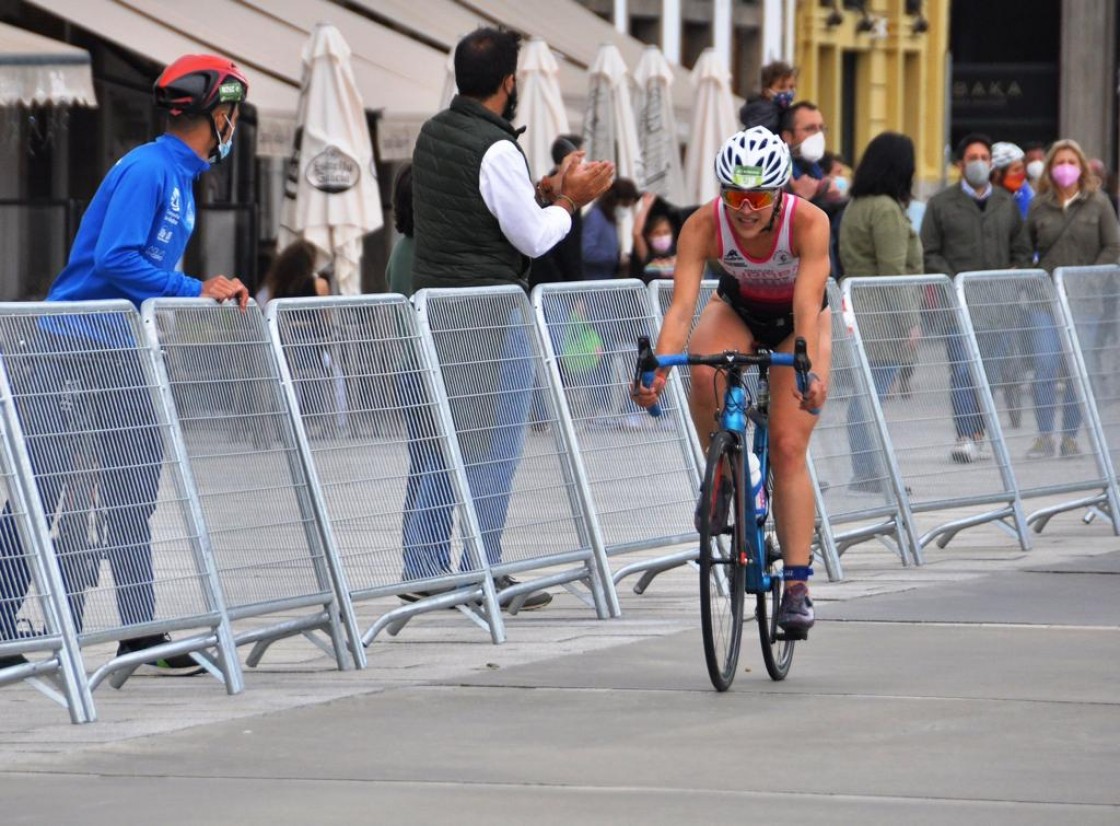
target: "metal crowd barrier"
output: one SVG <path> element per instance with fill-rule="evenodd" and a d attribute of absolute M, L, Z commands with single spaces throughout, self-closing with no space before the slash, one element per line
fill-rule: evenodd
<path fill-rule="evenodd" d="M 272 642 L 299 634 L 334 658 L 340 670 L 365 663 L 346 589 L 334 587 L 340 574 L 320 531 L 311 485 L 301 457 L 291 409 L 284 394 L 265 318 L 254 302 L 243 312 L 234 304 L 221 305 L 211 300 L 170 298 L 145 301 L 142 311 L 150 342 L 162 352 L 162 360 L 210 540 L 229 619 L 236 623 L 236 645 L 253 645 L 246 663 L 255 667 Z"/>
<path fill-rule="evenodd" d="M 837 560 L 850 546 L 875 538 L 898 556 L 903 565 L 921 561 L 907 510 L 903 505 L 906 493 L 896 484 L 899 477 L 888 432 L 881 425 L 880 395 L 888 388 L 880 386 L 888 381 L 876 352 L 870 381 L 861 361 L 858 341 L 839 285 L 830 279 L 828 286 L 832 334 L 829 394 L 810 442 L 811 466 L 819 495 L 819 511 L 825 515 L 818 526 L 821 545 L 830 546 Z"/>
<path fill-rule="evenodd" d="M 8 661 L 0 667 L 0 685 L 23 681 L 68 710 L 73 724 L 97 719 L 84 669 L 76 655 L 79 649 L 60 569 L 52 552 L 49 532 L 35 485 L 23 485 L 17 471 L 25 479 L 33 478 L 29 464 L 17 469 L 19 451 L 14 446 L 24 442 L 3 362 L 0 358 L 0 405 L 4 409 L 0 433 L 0 486 L 6 503 L 0 519 L 0 657 Z"/>
<path fill-rule="evenodd" d="M 631 562 L 613 573 L 615 583 L 634 573 L 643 574 L 634 590 L 640 594 L 657 573 L 695 559 L 697 552 L 693 515 L 700 478 L 687 410 L 681 407 L 674 392 L 666 393 L 662 416 L 656 420 L 629 399 L 639 336 L 657 336 L 651 294 L 645 285 L 637 279 L 540 285 L 532 296 L 554 382 L 560 393 L 563 424 L 582 469 L 586 496 L 608 556 L 687 543 L 689 548 Z"/>
<path fill-rule="evenodd" d="M 530 592 L 560 584 L 593 607 L 601 618 L 619 614 L 617 596 L 594 518 L 580 493 L 579 470 L 564 436 L 555 398 L 544 381 L 546 366 L 528 298 L 518 286 L 420 290 L 413 297 L 424 333 L 429 336 L 437 358 L 486 558 L 494 577 L 501 577 L 500 597 L 515 612 Z M 528 419 L 535 395 L 541 408 L 531 429 Z M 505 577 L 531 572 L 533 579 L 511 584 Z"/>
<path fill-rule="evenodd" d="M 1083 375 L 1087 378 L 1085 388 L 1090 425 L 1097 431 L 1102 450 L 1100 456 L 1107 469 L 1106 478 L 1110 480 L 1110 515 L 1115 530 L 1120 511 L 1117 501 L 1117 469 L 1120 465 L 1120 266 L 1059 267 L 1054 274 L 1059 299 L 1071 324 L 1076 345 L 1074 349 Z"/>
<path fill-rule="evenodd" d="M 957 290 L 973 322 L 985 372 L 994 398 L 1005 405 L 999 412 L 1010 423 L 1003 431 L 1021 496 L 1025 499 L 1048 498 L 1048 504 L 1028 515 L 1027 522 L 1039 533 L 1054 515 L 1071 510 L 1100 507 L 1116 501 L 1115 479 L 1087 397 L 1083 371 L 1070 335 L 1070 323 L 1050 275 L 1042 270 L 1012 270 L 963 273 L 957 276 Z M 1112 521 L 1120 535 L 1120 512 Z"/>
<path fill-rule="evenodd" d="M 311 473 L 324 507 L 323 533 L 345 572 L 351 600 L 356 604 L 379 597 L 403 595 L 415 602 L 386 611 L 370 623 L 362 638 L 367 645 L 383 628 L 393 633 L 415 615 L 453 606 L 489 632 L 495 644 L 504 641 L 504 627 L 489 570 L 482 553 L 478 525 L 431 346 L 420 334 L 416 311 L 406 297 L 392 294 L 349 298 L 285 299 L 269 302 L 268 313 L 274 349 L 278 355 L 299 421 Z M 347 402 L 332 408 L 324 384 L 331 380 L 323 362 L 332 362 Z M 337 408 L 345 408 L 346 417 L 338 428 Z M 370 386 L 385 388 L 383 393 L 360 392 Z"/>
<path fill-rule="evenodd" d="M 186 652 L 224 683 L 229 694 L 240 692 L 243 682 L 210 549 L 176 423 L 168 408 L 167 387 L 133 306 L 125 301 L 0 304 L 0 345 L 23 441 L 13 445 L 20 467 L 29 471 L 48 525 L 50 546 L 45 553 L 55 559 L 79 647 L 144 637 L 153 645 L 137 652 L 124 647 L 87 676 L 90 690 L 107 678 L 117 688 L 143 663 Z M 159 637 L 172 631 L 187 634 L 172 642 Z M 75 667 L 85 669 L 79 650 L 72 651 Z"/>
<path fill-rule="evenodd" d="M 1015 479 L 969 321 L 950 280 L 943 275 L 852 277 L 843 281 L 843 295 L 851 310 L 867 384 L 880 390 L 870 401 L 877 405 L 895 461 L 891 469 L 895 490 L 909 524 L 912 514 L 950 511 L 950 520 L 939 522 L 916 539 L 917 560 L 921 549 L 934 540 L 942 548 L 962 529 L 991 522 L 1015 536 L 1024 550 L 1031 545 Z M 912 374 L 908 382 L 902 383 L 904 373 Z"/>

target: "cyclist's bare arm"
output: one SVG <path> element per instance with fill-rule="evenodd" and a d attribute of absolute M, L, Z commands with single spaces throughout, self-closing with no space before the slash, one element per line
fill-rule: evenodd
<path fill-rule="evenodd" d="M 830 340 L 822 340 L 821 308 L 830 272 L 829 246 L 830 240 L 830 229 L 828 217 L 822 210 L 807 202 L 798 203 L 792 234 L 795 239 L 793 253 L 800 258 L 799 272 L 795 283 L 793 301 L 794 335 L 805 339 L 811 363 L 822 367 L 828 363 L 826 350 L 830 350 Z M 827 375 L 816 369 L 819 381 L 811 382 L 802 403 L 804 409 L 819 409 L 827 394 Z"/>
<path fill-rule="evenodd" d="M 672 303 L 665 314 L 655 350 L 658 354 L 682 352 L 688 340 L 707 260 L 714 255 L 712 250 L 715 227 L 710 204 L 706 204 L 691 215 L 686 221 L 679 236 Z M 666 371 L 659 370 L 651 388 L 636 388 L 634 394 L 635 402 L 646 409 L 654 404 L 665 383 Z"/>

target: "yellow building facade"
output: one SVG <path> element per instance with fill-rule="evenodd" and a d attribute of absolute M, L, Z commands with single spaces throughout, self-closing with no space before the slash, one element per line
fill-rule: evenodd
<path fill-rule="evenodd" d="M 815 102 L 821 109 L 829 130 L 829 147 L 845 153 L 847 161 L 854 166 L 867 143 L 881 131 L 903 132 L 914 141 L 917 158 L 916 190 L 938 187 L 943 176 L 946 125 L 949 114 L 946 101 L 950 0 L 866 0 L 862 9 L 847 8 L 840 0 L 830 4 L 815 0 L 798 0 L 795 29 L 795 59 L 799 72 L 797 97 Z"/>

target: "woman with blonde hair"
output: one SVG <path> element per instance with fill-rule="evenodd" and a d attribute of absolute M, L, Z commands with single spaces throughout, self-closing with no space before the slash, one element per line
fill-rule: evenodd
<path fill-rule="evenodd" d="M 1086 156 L 1076 141 L 1066 139 L 1055 142 L 1048 151 L 1036 196 L 1028 213 L 1027 228 L 1038 266 L 1051 273 L 1059 267 L 1120 263 L 1120 228 L 1116 213 L 1100 188 L 1100 180 L 1091 170 Z M 1069 375 L 1062 358 L 1059 338 L 1054 320 L 1045 308 L 1035 308 L 1029 312 L 1035 378 L 1033 392 L 1039 435 L 1027 455 L 1030 459 L 1052 456 L 1059 451 L 1064 458 L 1080 455 L 1076 437 L 1081 421 L 1081 413 L 1072 381 L 1064 380 L 1062 437 L 1059 445 L 1055 446 L 1054 433 L 1056 413 L 1055 389 L 1058 381 Z"/>

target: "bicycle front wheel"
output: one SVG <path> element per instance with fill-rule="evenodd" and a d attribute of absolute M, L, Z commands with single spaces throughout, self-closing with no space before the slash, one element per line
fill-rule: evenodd
<path fill-rule="evenodd" d="M 765 529 L 764 546 L 766 557 L 766 569 L 771 577 L 771 587 L 768 593 L 757 594 L 756 617 L 764 662 L 768 673 L 774 681 L 781 681 L 786 677 L 791 667 L 795 642 L 787 638 L 777 624 L 777 617 L 782 598 L 784 583 L 782 554 L 778 543 L 772 510 Z M 773 480 L 767 480 L 767 495 L 772 506 L 773 500 L 770 496 Z"/>
<path fill-rule="evenodd" d="M 743 508 L 742 467 L 743 457 L 736 438 L 730 432 L 722 431 L 715 434 L 711 442 L 698 508 L 699 552 L 702 632 L 707 667 L 712 684 L 719 691 L 726 691 L 733 681 L 737 667 L 742 635 L 745 588 L 745 569 L 740 563 L 740 552 L 744 538 L 742 520 Z"/>

